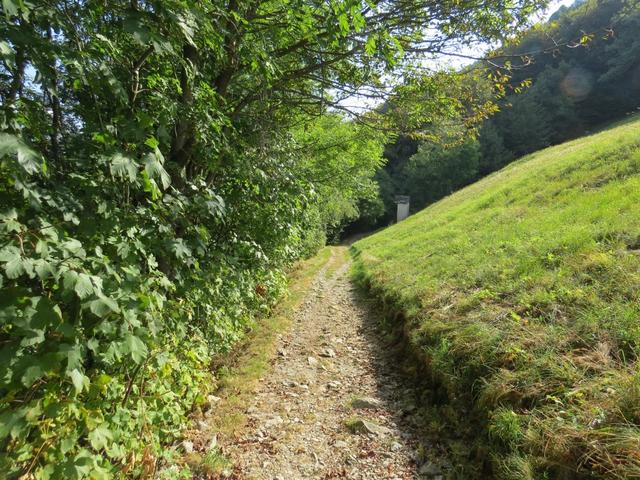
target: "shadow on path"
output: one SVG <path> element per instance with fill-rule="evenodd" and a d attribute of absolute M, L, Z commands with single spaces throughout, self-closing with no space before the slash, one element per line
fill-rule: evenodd
<path fill-rule="evenodd" d="M 488 479 L 494 478 L 489 474 L 481 471 L 480 461 L 473 462 L 469 439 L 456 432 L 465 412 L 457 412 L 450 406 L 445 403 L 437 402 L 437 396 L 422 374 L 415 358 L 406 351 L 399 324 L 394 332 L 382 315 L 379 303 L 370 297 L 364 288 L 352 282 L 350 289 L 350 300 L 366 314 L 360 317 L 360 330 L 370 346 L 377 383 L 377 396 L 385 402 L 386 409 L 393 414 L 393 418 L 408 446 L 413 447 L 417 474 L 416 478 L 425 479 Z"/>

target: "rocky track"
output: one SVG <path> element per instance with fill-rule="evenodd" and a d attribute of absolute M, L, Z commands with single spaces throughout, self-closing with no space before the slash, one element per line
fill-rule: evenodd
<path fill-rule="evenodd" d="M 414 427 L 412 413 L 415 409 L 413 391 L 405 386 L 391 356 L 376 332 L 377 317 L 349 280 L 350 263 L 344 247 L 336 247 L 331 259 L 318 276 L 296 315 L 292 329 L 281 337 L 277 356 L 268 375 L 262 380 L 253 404 L 246 412 L 250 422 L 244 434 L 224 449 L 235 464 L 234 477 L 248 479 L 384 479 L 443 478 L 443 463 L 437 461 L 437 447 L 421 442 Z"/>

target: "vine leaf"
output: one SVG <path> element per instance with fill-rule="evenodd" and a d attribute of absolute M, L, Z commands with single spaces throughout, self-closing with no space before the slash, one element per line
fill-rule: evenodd
<path fill-rule="evenodd" d="M 79 273 L 74 288 L 74 290 L 80 299 L 85 299 L 94 292 L 94 288 L 90 276 L 84 273 Z"/>
<path fill-rule="evenodd" d="M 96 428 L 89 433 L 88 438 L 91 445 L 95 450 L 100 450 L 108 446 L 113 439 L 112 432 L 105 426 L 101 425 Z"/>
<path fill-rule="evenodd" d="M 148 352 L 147 347 L 140 338 L 134 335 L 130 334 L 126 337 L 125 343 L 128 352 L 134 361 L 138 364 L 145 358 Z"/>
<path fill-rule="evenodd" d="M 89 381 L 87 377 L 81 373 L 78 369 L 74 369 L 68 374 L 73 384 L 76 394 L 81 393 L 84 388 L 88 386 Z"/>

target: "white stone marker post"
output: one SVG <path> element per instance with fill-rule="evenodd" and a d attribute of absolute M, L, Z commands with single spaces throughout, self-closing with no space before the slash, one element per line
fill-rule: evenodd
<path fill-rule="evenodd" d="M 395 195 L 395 202 L 397 205 L 397 223 L 407 218 L 409 216 L 410 196 Z"/>

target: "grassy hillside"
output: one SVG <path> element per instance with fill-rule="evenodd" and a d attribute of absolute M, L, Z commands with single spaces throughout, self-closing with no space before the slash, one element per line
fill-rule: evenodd
<path fill-rule="evenodd" d="M 474 406 L 469 415 L 482 428 L 475 454 L 486 454 L 498 479 L 586 478 L 640 478 L 640 373 L 637 362 L 640 351 L 640 118 L 634 118 L 608 130 L 535 153 L 425 209 L 405 221 L 354 244 L 356 275 L 402 319 L 409 342 L 450 402 Z"/>

